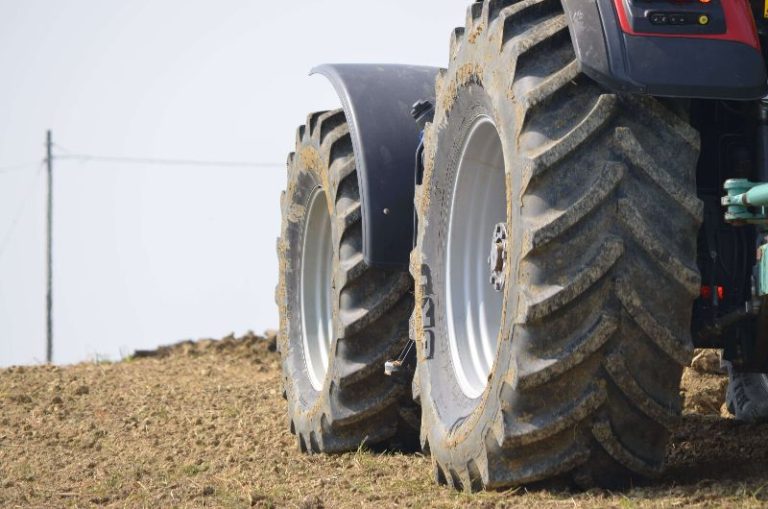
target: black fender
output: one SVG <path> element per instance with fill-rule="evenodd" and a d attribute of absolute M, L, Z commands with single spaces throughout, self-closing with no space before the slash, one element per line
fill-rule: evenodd
<path fill-rule="evenodd" d="M 636 0 L 562 0 L 577 58 L 583 72 L 605 87 L 620 93 L 635 93 L 666 97 L 745 100 L 759 99 L 768 94 L 768 78 L 750 7 L 746 0 L 713 0 L 707 3 L 643 2 Z M 667 12 L 693 17 L 704 15 L 711 21 L 704 27 L 691 24 L 684 26 L 659 25 L 650 22 L 650 15 Z"/>
<path fill-rule="evenodd" d="M 439 68 L 400 65 L 358 64 L 326 64 L 313 69 L 311 74 L 321 74 L 330 80 L 340 98 L 349 128 L 356 161 L 362 211 L 363 252 L 366 263 L 375 267 L 407 270 L 412 247 L 414 207 L 414 158 L 420 141 L 421 133 L 410 113 L 414 103 L 423 98 L 434 102 L 436 76 Z"/>

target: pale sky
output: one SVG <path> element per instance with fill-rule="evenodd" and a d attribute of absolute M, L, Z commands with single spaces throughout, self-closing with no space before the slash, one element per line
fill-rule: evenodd
<path fill-rule="evenodd" d="M 73 153 L 106 156 L 279 163 L 275 168 L 173 167 L 59 160 L 55 164 L 54 221 L 55 363 L 70 363 L 101 358 L 117 360 L 133 351 L 190 338 L 213 337 L 277 327 L 278 318 L 273 296 L 277 277 L 275 240 L 279 233 L 279 195 L 285 184 L 284 161 L 293 144 L 295 129 L 310 111 L 338 107 L 337 97 L 321 76 L 307 77 L 312 66 L 328 62 L 402 63 L 446 66 L 452 28 L 463 23 L 469 0 L 296 0 L 289 2 L 245 0 L 0 0 L 0 366 L 37 363 L 45 359 L 45 179 L 39 163 L 43 159 L 45 129 L 52 128 L 58 156 Z"/>

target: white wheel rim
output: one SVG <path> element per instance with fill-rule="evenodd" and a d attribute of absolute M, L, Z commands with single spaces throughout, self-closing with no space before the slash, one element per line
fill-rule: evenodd
<path fill-rule="evenodd" d="M 316 188 L 310 197 L 303 239 L 300 292 L 304 356 L 309 379 L 314 389 L 318 391 L 322 389 L 329 362 L 329 352 L 332 339 L 332 290 L 333 256 L 331 224 L 326 194 L 322 188 Z"/>
<path fill-rule="evenodd" d="M 458 384 L 466 396 L 472 399 L 479 397 L 485 389 L 496 356 L 503 300 L 503 293 L 496 291 L 490 283 L 490 268 L 488 262 L 488 254 L 495 226 L 506 221 L 506 184 L 502 146 L 496 127 L 488 117 L 481 117 L 472 126 L 463 148 L 454 186 L 446 245 L 447 261 L 446 285 L 448 329 L 452 362 Z"/>

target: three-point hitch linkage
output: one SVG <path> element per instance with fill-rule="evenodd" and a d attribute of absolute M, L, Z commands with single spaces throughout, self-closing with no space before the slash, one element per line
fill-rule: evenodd
<path fill-rule="evenodd" d="M 725 221 L 735 226 L 744 225 L 754 225 L 757 230 L 757 262 L 753 270 L 752 281 L 752 301 L 746 303 L 745 309 L 739 312 L 739 321 L 750 316 L 754 324 L 754 342 L 749 355 L 742 351 L 733 352 L 726 348 L 726 356 L 749 360 L 743 363 L 734 363 L 746 371 L 765 371 L 768 363 L 768 313 L 768 182 L 755 182 L 745 179 L 728 179 L 723 186 L 727 194 L 722 199 L 722 205 L 726 208 Z M 720 319 L 725 322 L 729 321 L 727 316 Z"/>
<path fill-rule="evenodd" d="M 732 179 L 725 182 L 724 188 L 728 194 L 722 198 L 722 205 L 727 208 L 725 217 L 727 222 L 736 225 L 752 224 L 758 227 L 762 243 L 758 246 L 757 257 L 758 262 L 754 271 L 754 291 L 755 297 L 762 298 L 768 296 L 768 248 L 768 189 L 768 183 L 757 183 L 744 179 Z"/>

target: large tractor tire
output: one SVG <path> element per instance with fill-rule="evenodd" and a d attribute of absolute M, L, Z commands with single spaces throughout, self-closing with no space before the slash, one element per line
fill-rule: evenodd
<path fill-rule="evenodd" d="M 694 184 L 700 137 L 684 118 L 653 99 L 618 96 L 607 92 L 579 72 L 560 0 L 484 0 L 470 5 L 466 27 L 454 30 L 449 69 L 438 77 L 436 116 L 425 132 L 425 174 L 415 193 L 419 230 L 411 265 L 418 305 L 412 321 L 419 355 L 414 391 L 423 408 L 421 443 L 431 451 L 437 481 L 468 490 L 501 488 L 547 480 L 587 486 L 618 486 L 662 472 L 669 432 L 681 412 L 679 381 L 692 352 L 690 329 L 692 305 L 701 287 L 696 261 L 696 239 L 703 212 Z"/>
<path fill-rule="evenodd" d="M 365 264 L 362 251 L 362 214 L 354 155 L 348 127 L 342 110 L 310 114 L 306 125 L 298 129 L 295 152 L 288 156 L 288 186 L 281 199 L 282 229 L 278 245 L 280 276 L 276 297 L 280 312 L 279 348 L 282 358 L 285 391 L 291 430 L 296 434 L 301 451 L 334 453 L 355 450 L 364 445 L 406 446 L 409 435 L 417 436 L 419 417 L 410 400 L 410 391 L 384 375 L 384 361 L 396 357 L 408 339 L 408 320 L 413 306 L 412 281 L 408 273 L 374 269 Z"/>

